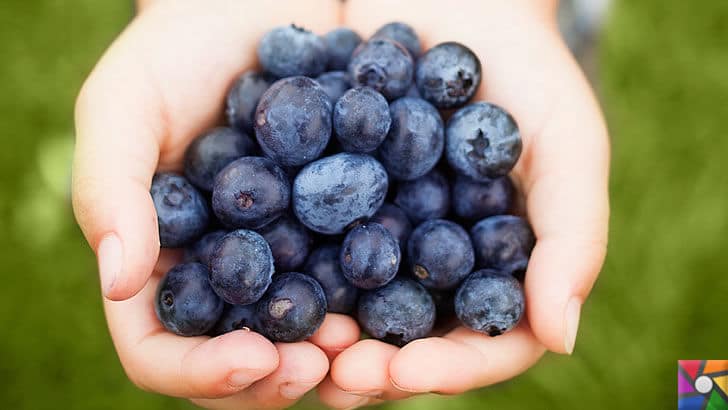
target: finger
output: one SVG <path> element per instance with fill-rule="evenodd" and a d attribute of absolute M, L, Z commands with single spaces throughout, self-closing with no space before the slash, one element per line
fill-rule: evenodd
<path fill-rule="evenodd" d="M 333 313 L 327 313 L 324 321 L 317 331 L 311 337 L 309 341 L 322 349 L 331 362 L 341 352 L 358 341 L 360 336 L 360 330 L 358 325 L 354 319 L 346 315 Z"/>
<path fill-rule="evenodd" d="M 373 339 L 367 339 L 358 342 L 339 354 L 332 364 L 331 369 L 331 377 L 334 383 L 342 390 L 350 394 L 373 398 L 389 400 L 396 400 L 408 397 L 410 395 L 395 388 L 390 381 L 389 368 L 390 361 L 399 351 L 398 347 Z"/>
<path fill-rule="evenodd" d="M 292 405 L 322 381 L 328 372 L 328 361 L 324 353 L 314 345 L 308 342 L 300 342 L 296 343 L 276 343 L 281 364 L 273 373 L 252 385 L 249 389 L 232 396 L 221 399 L 209 400 L 193 400 L 194 403 L 203 407 L 217 409 L 232 409 L 251 408 L 272 409 L 285 408 Z"/>
<path fill-rule="evenodd" d="M 332 381 L 331 377 L 327 377 L 318 387 L 317 389 L 319 400 L 326 406 L 336 409 L 352 409 L 379 402 L 379 400 L 373 398 L 365 397 L 348 393 L 342 390 Z"/>
<path fill-rule="evenodd" d="M 434 392 L 448 394 L 454 394 L 504 381 L 523 372 L 536 363 L 545 350 L 525 324 L 499 337 L 491 337 L 460 327 L 443 337 L 436 337 L 417 340 L 406 345 L 391 360 L 389 367 L 391 382 L 400 390 L 412 393 Z"/>
<path fill-rule="evenodd" d="M 154 276 L 142 291 L 128 300 L 117 302 L 106 300 L 104 305 L 111 334 L 122 364 L 129 378 L 141 388 L 167 395 L 181 397 L 222 397 L 236 393 L 273 372 L 278 367 L 278 354 L 274 345 L 257 333 L 241 330 L 210 339 L 206 337 L 179 337 L 165 330 L 154 313 L 153 301 L 159 279 Z"/>

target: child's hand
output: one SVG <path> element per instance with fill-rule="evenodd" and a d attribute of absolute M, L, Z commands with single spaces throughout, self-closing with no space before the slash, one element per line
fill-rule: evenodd
<path fill-rule="evenodd" d="M 546 349 L 560 353 L 570 353 L 574 345 L 581 307 L 599 273 L 605 256 L 609 207 L 607 190 L 609 151 L 607 132 L 599 108 L 583 75 L 559 36 L 555 21 L 555 3 L 541 0 L 484 0 L 456 1 L 426 0 L 399 2 L 380 0 L 348 0 L 345 23 L 365 38 L 383 24 L 394 19 L 402 19 L 413 26 L 423 41 L 423 50 L 441 42 L 452 40 L 465 44 L 479 56 L 483 65 L 483 86 L 477 98 L 503 105 L 519 123 L 524 143 L 523 153 L 514 172 L 516 183 L 525 195 L 527 213 L 537 238 L 525 282 L 527 319 L 513 332 L 493 338 L 460 327 L 444 336 L 415 341 L 400 349 L 376 340 L 363 340 L 341 353 L 332 364 L 331 375 L 320 387 L 320 397 L 329 405 L 341 408 L 368 401 L 344 392 L 387 400 L 407 397 L 413 393 L 434 392 L 453 394 L 496 383 L 516 376 L 536 363 Z"/>
<path fill-rule="evenodd" d="M 328 357 L 357 340 L 359 331 L 351 318 L 331 314 L 312 340 L 321 341 L 318 347 L 309 342 L 275 345 L 253 332 L 239 331 L 213 339 L 178 337 L 164 330 L 154 314 L 152 299 L 160 276 L 176 256 L 162 251 L 159 268 L 155 269 L 159 248 L 155 211 L 148 191 L 155 170 L 180 169 L 184 150 L 194 137 L 220 120 L 225 93 L 237 74 L 254 64 L 257 41 L 267 29 L 296 21 L 322 34 L 338 25 L 340 3 L 336 0 L 276 1 L 274 7 L 267 2 L 213 1 L 158 1 L 147 8 L 114 43 L 86 82 L 76 105 L 77 143 L 74 167 L 73 194 L 75 212 L 85 235 L 98 256 L 105 309 L 111 334 L 122 364 L 130 379 L 146 390 L 192 399 L 200 405 L 216 408 L 276 408 L 288 406 L 323 379 L 329 368 Z"/>

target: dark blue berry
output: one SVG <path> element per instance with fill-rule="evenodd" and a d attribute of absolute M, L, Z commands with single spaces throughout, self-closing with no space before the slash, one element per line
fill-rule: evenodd
<path fill-rule="evenodd" d="M 333 115 L 333 125 L 335 133 L 344 150 L 351 152 L 360 152 L 364 153 L 373 151 L 380 145 L 387 135 L 391 122 L 388 103 L 382 95 L 370 87 L 362 87 L 349 90 L 335 103 Z"/>
<path fill-rule="evenodd" d="M 314 77 L 323 72 L 327 64 L 328 56 L 326 44 L 322 38 L 304 28 L 293 25 L 276 27 L 266 34 L 259 43 L 257 51 L 261 66 L 268 72 L 279 78 L 295 76 L 305 76 Z"/>
<path fill-rule="evenodd" d="M 353 86 L 368 86 L 373 88 L 384 95 L 387 99 L 392 100 L 403 96 L 407 91 L 413 82 L 414 62 L 408 51 L 399 43 L 383 38 L 379 38 L 360 44 L 354 52 L 348 68 Z"/>
<path fill-rule="evenodd" d="M 393 178 L 404 180 L 411 180 L 419 177 L 427 173 L 435 166 L 442 155 L 444 146 L 444 129 L 442 120 L 436 109 L 429 103 L 421 99 L 405 97 L 393 102 L 390 106 L 390 114 L 392 123 L 388 134 L 378 151 L 382 163 Z"/>
<path fill-rule="evenodd" d="M 328 66 L 330 70 L 346 70 L 352 54 L 354 50 L 362 41 L 359 35 L 353 31 L 347 28 L 337 28 L 324 35 L 324 40 L 326 43 L 329 57 L 328 62 Z"/>
<path fill-rule="evenodd" d="M 407 24 L 402 22 L 393 22 L 386 24 L 377 30 L 372 37 L 374 38 L 381 37 L 390 39 L 399 43 L 405 47 L 412 56 L 413 58 L 417 58 L 421 52 L 421 46 L 419 38 L 413 28 Z"/>
<path fill-rule="evenodd" d="M 185 249 L 185 254 L 184 258 L 185 262 L 198 262 L 209 267 L 210 258 L 218 241 L 227 233 L 225 230 L 216 230 L 203 235 L 200 239 Z"/>
<path fill-rule="evenodd" d="M 276 81 L 262 96 L 256 110 L 254 126 L 257 140 L 263 152 L 269 157 L 282 166 L 300 166 L 314 160 L 322 153 L 330 139 L 332 128 L 332 102 L 322 87 L 315 81 L 306 77 L 291 77 Z"/>
<path fill-rule="evenodd" d="M 455 108 L 464 105 L 476 93 L 481 81 L 481 63 L 475 54 L 468 48 L 459 43 L 453 42 L 445 42 L 430 49 L 418 60 L 415 75 L 415 80 L 419 91 L 423 98 L 439 108 Z"/>
<path fill-rule="evenodd" d="M 314 250 L 310 255 L 304 269 L 304 273 L 309 274 L 317 280 L 325 293 L 329 312 L 348 314 L 354 309 L 358 296 L 358 289 L 351 284 L 343 275 L 339 261 L 340 251 L 340 247 L 336 245 L 324 245 Z"/>
<path fill-rule="evenodd" d="M 385 227 L 398 241 L 402 250 L 406 249 L 407 241 L 412 231 L 412 225 L 406 214 L 396 205 L 385 203 L 370 220 L 370 222 L 378 223 Z"/>
<path fill-rule="evenodd" d="M 427 174 L 414 180 L 402 182 L 398 185 L 394 202 L 398 206 L 400 207 L 414 224 L 418 224 L 426 220 L 441 218 L 445 217 L 449 211 L 450 203 L 450 189 L 446 179 L 439 171 L 433 170 Z"/>
<path fill-rule="evenodd" d="M 287 209 L 290 202 L 290 183 L 284 171 L 270 160 L 262 157 L 243 157 L 229 164 L 216 176 L 212 199 L 212 207 L 219 220 L 228 227 L 239 228 L 257 229 L 275 220 Z"/>
<path fill-rule="evenodd" d="M 476 102 L 460 109 L 449 119 L 446 130 L 446 153 L 449 164 L 457 172 L 476 180 L 481 181 L 506 175 L 515 165 L 521 153 L 522 145 L 520 134 L 516 122 L 506 111 L 495 105 L 484 102 Z"/>
<path fill-rule="evenodd" d="M 475 181 L 468 177 L 458 175 L 452 188 L 452 197 L 453 209 L 458 216 L 464 219 L 472 221 L 495 215 L 501 215 L 506 213 L 513 208 L 514 200 L 515 190 L 511 181 L 508 177 L 502 177 L 494 179 L 488 179 L 482 182 Z"/>
<path fill-rule="evenodd" d="M 220 318 L 212 329 L 207 333 L 212 336 L 218 336 L 238 330 L 245 330 L 258 331 L 257 314 L 257 304 L 253 303 L 248 305 L 234 305 L 226 304 L 225 308 Z"/>
<path fill-rule="evenodd" d="M 388 187 L 387 175 L 382 165 L 373 158 L 367 155 L 341 153 L 312 162 L 301 170 L 294 181 L 292 199 L 294 211 L 299 220 L 311 230 L 325 234 L 338 234 L 354 223 L 371 217 L 383 203 Z"/>
<path fill-rule="evenodd" d="M 197 263 L 188 263 L 175 266 L 160 281 L 157 289 L 155 301 L 155 311 L 158 318 L 167 330 L 182 336 L 197 336 L 205 334 L 213 327 L 223 312 L 224 303 L 212 289 L 209 280 L 209 271 L 204 265 Z"/>
<path fill-rule="evenodd" d="M 247 230 L 237 230 L 229 233 L 219 240 L 210 259 L 210 278 L 212 286 L 216 293 L 228 303 L 243 305 L 254 303 L 259 300 L 271 282 L 271 278 L 274 272 L 274 261 L 269 245 L 263 237 L 257 233 Z"/>
<path fill-rule="evenodd" d="M 455 297 L 455 308 L 457 316 L 464 325 L 473 330 L 493 336 L 498 336 L 510 330 L 516 326 L 524 313 L 525 303 L 523 290 L 518 280 L 511 276 L 495 270 L 484 269 L 471 273 L 460 286 Z"/>
<path fill-rule="evenodd" d="M 373 337 L 398 346 L 402 346 L 413 340 L 427 336 L 433 328 L 436 316 L 436 309 L 432 298 L 425 288 L 410 279 L 397 277 L 384 287 L 365 292 L 361 295 L 358 304 L 358 321 L 366 333 Z"/>
<path fill-rule="evenodd" d="M 495 269 L 512 274 L 517 277 L 522 278 L 527 268 L 531 252 L 535 244 L 535 237 L 527 221 L 520 217 L 508 215 L 500 215 L 483 219 L 473 226 L 470 232 L 475 251 L 477 268 Z"/>
<path fill-rule="evenodd" d="M 422 97 L 415 83 L 413 83 L 410 87 L 405 95 L 407 97 L 419 98 L 421 99 Z"/>
<path fill-rule="evenodd" d="M 268 75 L 252 71 L 245 71 L 235 82 L 229 90 L 226 101 L 226 113 L 230 126 L 249 134 L 251 136 L 254 131 L 254 114 L 260 98 L 273 82 L 273 78 Z"/>
<path fill-rule="evenodd" d="M 159 232 L 160 245 L 164 248 L 172 248 L 181 247 L 191 244 L 205 232 L 210 219 L 208 206 L 204 198 L 187 179 L 182 176 L 172 173 L 158 173 L 153 177 L 150 192 L 156 210 Z"/>
<path fill-rule="evenodd" d="M 472 244 L 467 232 L 460 226 L 450 221 L 439 219 L 425 221 L 414 230 L 408 241 L 408 254 L 411 272 L 425 287 L 444 290 L 454 289 L 473 269 L 475 256 Z"/>
<path fill-rule="evenodd" d="M 331 72 L 326 72 L 317 77 L 316 80 L 326 93 L 330 99 L 331 103 L 335 104 L 347 90 L 351 88 L 348 73 L 344 71 L 329 71 Z"/>
<path fill-rule="evenodd" d="M 374 289 L 385 285 L 395 277 L 398 271 L 401 258 L 401 252 L 398 241 L 394 237 L 385 227 L 377 223 L 367 223 L 358 226 L 348 232 L 343 242 L 340 255 L 340 262 L 342 271 L 347 280 L 360 289 Z"/>
<path fill-rule="evenodd" d="M 255 144 L 248 135 L 229 128 L 221 127 L 211 130 L 194 140 L 186 150 L 184 161 L 185 176 L 198 188 L 205 191 L 212 191 L 215 177 L 225 166 L 236 159 L 253 154 L 255 149 Z"/>
<path fill-rule="evenodd" d="M 310 276 L 294 272 L 292 273 L 283 273 L 276 275 L 270 287 L 258 304 L 258 319 L 260 326 L 260 332 L 269 339 L 275 342 L 297 342 L 307 339 L 319 328 L 323 321 L 326 313 L 326 297 L 319 283 Z"/>
<path fill-rule="evenodd" d="M 311 243 L 311 239 L 305 227 L 292 217 L 285 216 L 280 218 L 276 221 L 262 228 L 259 232 L 266 240 L 269 244 L 274 258 L 274 263 L 276 271 L 283 272 L 295 270 L 303 264 L 309 252 Z"/>

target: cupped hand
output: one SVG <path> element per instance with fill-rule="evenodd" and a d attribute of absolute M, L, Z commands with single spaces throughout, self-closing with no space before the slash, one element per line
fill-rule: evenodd
<path fill-rule="evenodd" d="M 351 318 L 330 314 L 313 339 L 318 345 L 308 342 L 275 345 L 256 333 L 241 330 L 215 338 L 202 337 L 184 338 L 166 332 L 155 316 L 152 303 L 160 274 L 180 257 L 171 251 L 160 254 L 155 210 L 148 191 L 155 170 L 180 170 L 184 151 L 191 139 L 220 121 L 225 93 L 238 74 L 254 66 L 256 45 L 262 35 L 272 27 L 297 22 L 321 33 L 338 26 L 340 4 L 337 0 L 278 1 L 273 8 L 265 2 L 216 1 L 156 1 L 143 11 L 112 45 L 83 86 L 76 107 L 77 141 L 73 173 L 73 198 L 75 214 L 88 241 L 97 254 L 108 325 L 122 365 L 131 380 L 144 389 L 168 395 L 193 399 L 196 404 L 212 408 L 280 408 L 289 406 L 323 379 L 329 370 L 329 357 L 355 341 L 359 331 Z"/>
<path fill-rule="evenodd" d="M 459 327 L 442 336 L 417 340 L 400 349 L 376 340 L 362 340 L 344 351 L 332 362 L 330 375 L 319 388 L 320 399 L 333 407 L 342 408 L 384 400 L 405 398 L 415 393 L 433 392 L 454 394 L 496 383 L 514 377 L 534 365 L 547 349 L 559 353 L 571 353 L 576 339 L 580 310 L 603 264 L 607 242 L 609 144 L 606 128 L 597 103 L 585 78 L 560 37 L 555 20 L 555 1 L 519 0 L 504 2 L 495 0 L 391 2 L 383 0 L 348 0 L 345 12 L 345 23 L 366 38 L 383 24 L 398 18 L 412 25 L 419 35 L 425 49 L 445 41 L 458 41 L 471 48 L 483 63 L 483 81 L 476 99 L 496 103 L 510 112 L 518 122 L 523 140 L 523 153 L 512 175 L 525 199 L 525 210 L 537 238 L 525 279 L 527 316 L 515 330 L 494 338 Z"/>

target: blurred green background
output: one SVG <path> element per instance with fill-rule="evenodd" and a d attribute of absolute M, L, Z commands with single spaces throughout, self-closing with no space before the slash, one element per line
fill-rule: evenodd
<path fill-rule="evenodd" d="M 598 51 L 599 88 L 613 139 L 612 218 L 608 261 L 582 316 L 580 335 L 574 357 L 546 356 L 535 368 L 513 381 L 457 397 L 425 397 L 385 406 L 392 409 L 436 409 L 671 408 L 675 406 L 675 370 L 677 358 L 728 358 L 728 275 L 728 262 L 724 254 L 728 232 L 728 1 L 625 0 L 614 3 Z M 72 103 L 85 75 L 133 14 L 128 1 L 68 0 L 4 0 L 0 14 L 0 77 L 3 91 L 0 95 L 0 262 L 3 274 L 0 303 L 0 395 L 3 409 L 182 409 L 192 407 L 185 402 L 141 392 L 128 382 L 117 360 L 103 318 L 93 257 L 73 220 L 69 202 L 69 166 L 73 137 Z M 303 407 L 316 407 L 310 400 Z"/>

